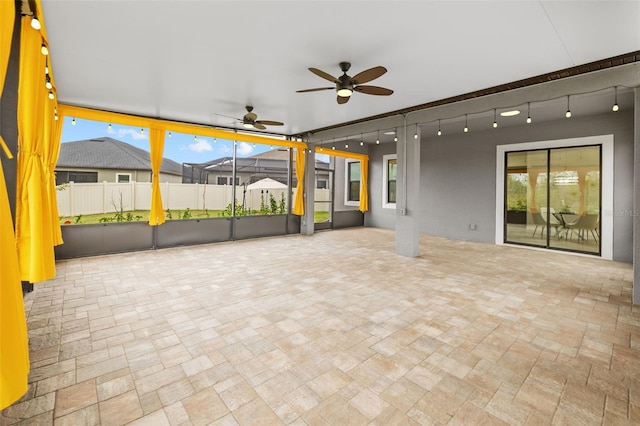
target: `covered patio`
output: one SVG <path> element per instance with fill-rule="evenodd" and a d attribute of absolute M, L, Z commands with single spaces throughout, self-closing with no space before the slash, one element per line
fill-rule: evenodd
<path fill-rule="evenodd" d="M 396 255 L 393 231 L 370 228 L 355 228 L 307 235 L 296 235 L 65 260 L 58 263 L 58 277 L 40 285 L 25 297 L 32 364 L 27 395 L 0 414 L 0 424 L 132 424 L 136 425 L 219 424 L 512 424 L 624 424 L 640 422 L 640 359 L 635 355 L 640 347 L 640 313 L 631 306 L 632 265 L 582 256 L 421 236 L 418 258 Z"/>

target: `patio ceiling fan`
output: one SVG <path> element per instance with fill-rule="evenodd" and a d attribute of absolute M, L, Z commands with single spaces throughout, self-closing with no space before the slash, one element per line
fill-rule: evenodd
<path fill-rule="evenodd" d="M 265 130 L 267 126 L 281 126 L 285 124 L 279 121 L 267 120 L 257 120 L 257 114 L 253 112 L 253 106 L 247 105 L 246 107 L 247 113 L 241 118 L 230 117 L 225 115 L 219 114 L 215 114 L 225 117 L 231 118 L 235 120 L 239 123 L 242 123 L 244 128 L 250 129 L 254 129 Z"/>
<path fill-rule="evenodd" d="M 335 84 L 335 86 L 300 90 L 296 93 L 302 93 L 326 90 L 336 90 L 337 94 L 337 104 L 344 104 L 348 102 L 351 96 L 354 91 L 370 95 L 387 96 L 393 94 L 393 90 L 377 86 L 361 85 L 378 78 L 387 72 L 387 68 L 380 66 L 374 67 L 361 72 L 351 77 L 347 73 L 351 66 L 351 62 L 340 62 L 339 66 L 343 73 L 343 75 L 337 78 L 327 73 L 316 68 L 307 68 L 314 74 Z"/>

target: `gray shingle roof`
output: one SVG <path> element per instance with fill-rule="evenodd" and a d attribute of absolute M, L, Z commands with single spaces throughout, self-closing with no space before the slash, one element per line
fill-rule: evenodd
<path fill-rule="evenodd" d="M 151 170 L 150 153 L 127 143 L 107 137 L 61 143 L 60 152 L 57 167 L 91 168 L 104 169 Z M 161 173 L 182 176 L 182 165 L 164 157 L 161 167 Z"/>

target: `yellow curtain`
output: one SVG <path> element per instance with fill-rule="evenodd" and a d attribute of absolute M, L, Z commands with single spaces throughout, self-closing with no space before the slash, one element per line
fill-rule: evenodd
<path fill-rule="evenodd" d="M 360 171 L 360 197 L 359 210 L 363 212 L 368 211 L 368 165 L 369 159 L 368 155 L 339 150 L 329 149 L 325 149 L 320 147 L 315 150 L 321 154 L 357 160 L 361 163 Z"/>
<path fill-rule="evenodd" d="M 47 201 L 49 208 L 50 214 L 48 223 L 50 227 L 52 235 L 52 241 L 54 246 L 63 244 L 57 202 L 57 197 L 55 173 L 55 169 L 59 155 L 63 120 L 55 119 L 56 101 L 45 102 L 44 119 L 44 154 L 43 158 L 45 186 Z"/>
<path fill-rule="evenodd" d="M 45 159 L 48 158 L 47 147 L 53 148 L 45 139 L 49 139 L 51 135 L 45 135 L 45 112 L 48 108 L 45 102 L 55 102 L 48 98 L 44 82 L 45 57 L 40 51 L 42 40 L 41 34 L 30 27 L 30 17 L 24 16 L 21 28 L 19 85 L 18 90 L 18 121 L 19 149 L 17 165 L 16 224 L 16 236 L 21 280 L 35 283 L 55 277 L 54 241 L 50 218 L 52 214 L 46 182 Z"/>
<path fill-rule="evenodd" d="M 368 158 L 360 158 L 361 168 L 360 196 L 359 210 L 363 212 L 368 211 Z"/>
<path fill-rule="evenodd" d="M 0 342 L 0 410 L 9 406 L 25 394 L 28 388 L 29 358 L 27 331 L 16 244 L 11 212 L 2 163 L 0 162 Z M 10 55 L 15 15 L 15 1 L 0 1 L 0 98 L 3 90 L 8 61 Z M 4 141 L 0 135 L 0 144 L 8 158 L 13 158 Z"/>
<path fill-rule="evenodd" d="M 305 150 L 298 147 L 296 150 L 296 170 L 295 170 L 297 182 L 297 186 L 293 208 L 292 213 L 295 215 L 304 215 L 304 200 L 303 196 L 304 188 L 304 180 L 305 158 Z"/>
<path fill-rule="evenodd" d="M 159 177 L 163 156 L 165 137 L 165 131 L 157 128 L 150 128 L 150 154 L 152 170 L 152 192 L 149 225 L 153 226 L 162 225 L 165 221 L 165 215 L 162 203 L 162 197 L 160 189 L 160 177 Z"/>

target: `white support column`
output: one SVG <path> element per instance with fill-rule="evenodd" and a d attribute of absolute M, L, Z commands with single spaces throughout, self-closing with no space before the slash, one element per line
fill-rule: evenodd
<path fill-rule="evenodd" d="M 315 184 L 315 154 L 312 148 L 305 151 L 305 172 L 304 176 L 305 208 L 305 213 L 301 220 L 301 234 L 306 235 L 313 235 L 314 231 Z"/>
<path fill-rule="evenodd" d="M 396 195 L 397 199 L 396 208 L 396 253 L 408 257 L 416 257 L 419 253 L 419 232 L 418 211 L 420 199 L 420 130 L 415 125 L 398 129 L 397 134 L 398 139 L 397 146 L 397 176 Z M 416 131 L 418 138 L 413 138 Z"/>
<path fill-rule="evenodd" d="M 633 220 L 633 276 L 632 299 L 633 304 L 640 305 L 640 88 L 634 88 L 634 95 L 635 102 L 634 115 L 634 193 L 632 218 Z"/>

